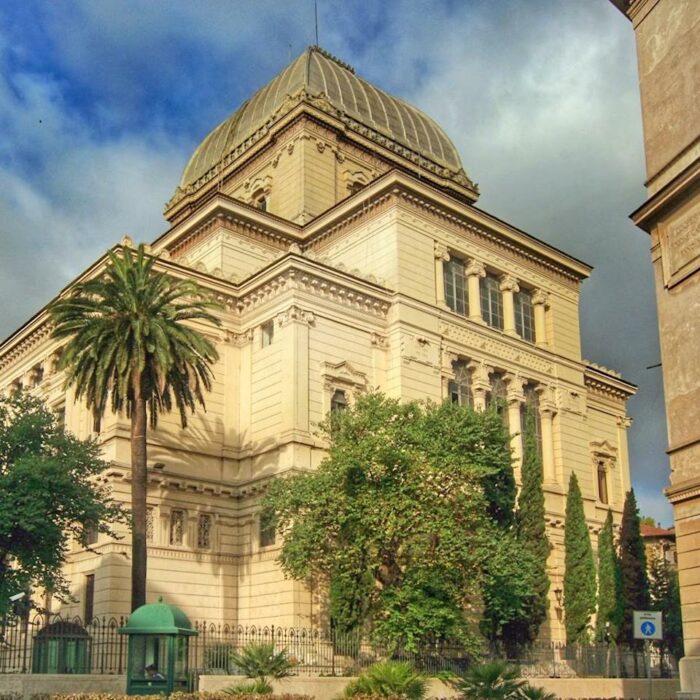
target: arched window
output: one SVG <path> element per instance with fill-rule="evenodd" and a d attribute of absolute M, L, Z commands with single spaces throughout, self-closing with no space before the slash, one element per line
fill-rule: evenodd
<path fill-rule="evenodd" d="M 343 411 L 348 407 L 348 403 L 345 391 L 344 390 L 336 389 L 333 393 L 331 400 L 331 408 L 330 406 L 331 413 L 335 413 Z"/>
<path fill-rule="evenodd" d="M 597 464 L 597 471 L 598 493 L 599 501 L 603 504 L 608 504 L 609 502 L 607 479 L 607 471 L 605 462 L 603 460 L 599 460 Z"/>
<path fill-rule="evenodd" d="M 508 422 L 507 401 L 507 389 L 504 378 L 504 374 L 499 372 L 493 372 L 490 377 L 491 387 L 487 395 L 487 407 L 491 410 L 495 411 L 501 418 L 507 429 L 509 426 Z"/>
<path fill-rule="evenodd" d="M 463 406 L 473 406 L 473 398 L 471 388 L 471 373 L 467 367 L 467 363 L 461 360 L 453 363 L 454 379 L 450 380 L 448 386 L 448 391 L 449 399 L 452 403 L 456 403 Z"/>
<path fill-rule="evenodd" d="M 260 189 L 253 194 L 251 202 L 257 208 L 263 211 L 267 211 L 267 196 L 264 190 Z"/>

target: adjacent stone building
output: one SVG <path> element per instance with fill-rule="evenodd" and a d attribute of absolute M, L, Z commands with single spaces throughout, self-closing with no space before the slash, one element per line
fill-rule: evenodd
<path fill-rule="evenodd" d="M 206 137 L 192 156 L 165 214 L 171 228 L 150 246 L 163 273 L 195 279 L 222 303 L 222 328 L 210 332 L 220 354 L 206 413 L 200 411 L 183 431 L 175 416 L 165 416 L 149 440 L 149 600 L 163 594 L 193 618 L 244 624 L 324 625 L 324 595 L 283 577 L 275 561 L 280 543 L 259 513 L 259 493 L 278 474 L 315 469 L 327 448 L 314 429 L 330 409 L 352 403 L 360 393 L 376 387 L 394 397 L 464 402 L 480 410 L 495 404 L 511 432 L 516 477 L 522 455 L 521 420 L 526 404 L 535 408 L 544 472 L 548 533 L 552 543 L 550 620 L 543 634 L 562 639 L 561 608 L 565 498 L 570 473 L 577 473 L 591 531 L 596 534 L 610 508 L 618 523 L 629 479 L 626 402 L 635 389 L 614 372 L 581 359 L 578 292 L 592 268 L 475 206 L 479 191 L 463 169 L 459 154 L 444 131 L 421 111 L 359 78 L 351 67 L 312 46 Z M 97 427 L 83 405 L 74 403 L 55 368 L 60 345 L 51 339 L 45 312 L 41 311 L 0 346 L 0 389 L 26 388 L 46 397 L 70 430 L 82 436 L 97 433 L 111 466 L 104 476 L 121 499 L 129 500 L 129 430 L 124 416 L 107 415 Z M 78 602 L 65 608 L 82 615 L 128 613 L 130 553 L 129 537 L 115 542 L 99 536 L 88 551 L 73 550 L 68 570 Z M 83 275 L 96 275 L 105 263 L 103 257 Z"/>
<path fill-rule="evenodd" d="M 632 21 L 636 38 L 645 144 L 647 201 L 632 214 L 633 221 L 651 236 L 651 254 L 655 274 L 671 472 L 671 484 L 666 493 L 674 508 L 686 659 L 680 663 L 682 693 L 694 693 L 693 697 L 700 697 L 700 363 L 697 356 L 700 343 L 700 166 L 700 3 L 695 0 L 613 0 L 614 4 Z"/>

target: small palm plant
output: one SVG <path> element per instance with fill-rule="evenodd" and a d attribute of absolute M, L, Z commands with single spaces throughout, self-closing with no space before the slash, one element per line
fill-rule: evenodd
<path fill-rule="evenodd" d="M 272 692 L 271 680 L 284 678 L 292 675 L 293 664 L 286 650 L 276 651 L 273 643 L 252 643 L 243 648 L 240 653 L 232 652 L 231 661 L 248 678 L 255 679 L 253 683 L 241 684 L 227 688 L 224 692 L 231 694 L 237 694 L 244 691 L 256 694 L 267 694 Z"/>
<path fill-rule="evenodd" d="M 525 700 L 556 700 L 556 694 L 546 692 L 543 688 L 526 685 L 521 690 L 522 698 Z"/>
<path fill-rule="evenodd" d="M 343 697 L 348 698 L 359 696 L 400 697 L 409 700 L 423 700 L 427 687 L 427 679 L 415 671 L 410 663 L 393 661 L 384 661 L 371 666 L 354 681 L 347 686 L 343 693 Z"/>
<path fill-rule="evenodd" d="M 498 661 L 474 666 L 462 676 L 453 681 L 453 686 L 461 692 L 462 697 L 468 700 L 517 700 L 524 697 L 523 692 L 527 684 L 525 680 L 519 677 L 519 670 L 515 667 L 509 665 L 505 662 Z"/>

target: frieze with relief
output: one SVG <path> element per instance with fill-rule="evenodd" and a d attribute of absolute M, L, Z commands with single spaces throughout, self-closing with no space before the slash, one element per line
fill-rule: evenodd
<path fill-rule="evenodd" d="M 512 347 L 506 343 L 457 325 L 443 322 L 440 326 L 441 334 L 460 343 L 468 349 L 478 349 L 500 359 L 512 362 L 545 374 L 554 374 L 554 365 L 550 362 L 524 350 Z"/>

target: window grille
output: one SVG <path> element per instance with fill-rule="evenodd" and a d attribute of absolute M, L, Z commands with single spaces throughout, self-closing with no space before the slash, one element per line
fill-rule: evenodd
<path fill-rule="evenodd" d="M 482 318 L 487 325 L 502 330 L 504 326 L 502 299 L 499 279 L 494 275 L 488 274 L 481 279 L 480 290 Z"/>
<path fill-rule="evenodd" d="M 206 549 L 211 547 L 211 529 L 212 517 L 208 514 L 200 514 L 198 519 L 197 538 L 197 544 L 199 548 L 204 548 Z"/>
<path fill-rule="evenodd" d="M 465 292 L 465 285 L 464 266 L 462 260 L 452 259 L 443 264 L 444 288 L 446 305 L 452 310 L 462 315 L 468 315 L 468 301 Z"/>
<path fill-rule="evenodd" d="M 146 542 L 154 542 L 154 511 L 153 507 L 147 507 L 146 512 Z"/>
<path fill-rule="evenodd" d="M 170 527 L 170 545 L 182 545 L 184 537 L 184 511 L 180 510 L 171 510 Z"/>
<path fill-rule="evenodd" d="M 535 342 L 534 319 L 534 311 L 532 301 L 532 293 L 528 290 L 522 290 L 514 294 L 515 321 L 516 331 L 521 338 L 530 342 Z"/>

